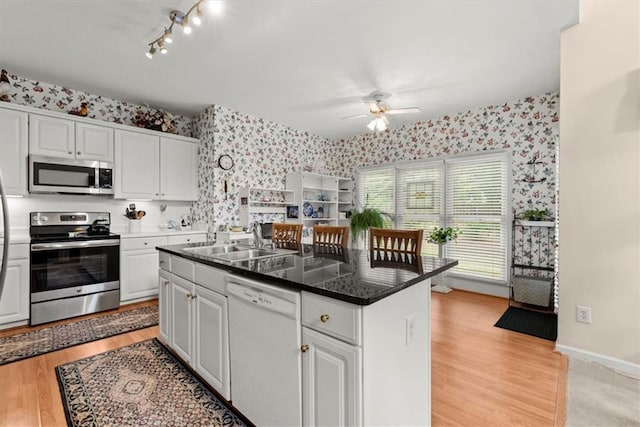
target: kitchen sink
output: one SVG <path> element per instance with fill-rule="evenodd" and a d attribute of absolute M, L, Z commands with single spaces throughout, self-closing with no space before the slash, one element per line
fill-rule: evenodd
<path fill-rule="evenodd" d="M 216 245 L 212 246 L 205 246 L 186 248 L 184 250 L 195 254 L 202 255 L 215 256 L 215 255 L 231 253 L 241 251 L 246 251 L 251 248 L 247 246 L 237 245 Z"/>
<path fill-rule="evenodd" d="M 213 246 L 205 246 L 186 248 L 184 250 L 198 255 L 207 256 L 218 260 L 231 262 L 236 261 L 258 259 L 290 254 L 296 252 L 295 250 L 279 249 L 262 249 L 254 248 L 244 245 L 215 245 Z"/>
<path fill-rule="evenodd" d="M 286 255 L 295 252 L 291 250 L 273 249 L 249 249 L 247 250 L 240 250 L 235 252 L 231 252 L 222 254 L 218 254 L 210 255 L 215 259 L 227 261 L 234 261 L 249 260 L 265 258 L 277 256 Z"/>

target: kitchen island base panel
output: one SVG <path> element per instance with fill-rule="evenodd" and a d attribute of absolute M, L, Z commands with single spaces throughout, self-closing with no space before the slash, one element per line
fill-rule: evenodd
<path fill-rule="evenodd" d="M 425 426 L 431 424 L 430 391 L 431 376 L 430 363 L 430 278 L 364 308 L 363 313 L 363 404 L 364 411 L 363 425 L 420 425 Z"/>

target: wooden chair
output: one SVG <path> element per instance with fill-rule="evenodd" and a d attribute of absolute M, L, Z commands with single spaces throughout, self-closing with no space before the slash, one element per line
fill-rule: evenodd
<path fill-rule="evenodd" d="M 392 252 L 402 254 L 411 254 L 416 256 L 420 256 L 423 237 L 423 230 L 405 230 L 377 228 L 369 228 L 369 250 L 373 252 Z"/>
<path fill-rule="evenodd" d="M 271 240 L 274 247 L 288 247 L 297 249 L 301 246 L 302 230 L 303 224 L 281 223 L 273 223 L 272 225 Z"/>
<path fill-rule="evenodd" d="M 313 246 L 329 246 L 347 248 L 349 235 L 349 226 L 337 226 L 315 225 L 313 228 Z"/>

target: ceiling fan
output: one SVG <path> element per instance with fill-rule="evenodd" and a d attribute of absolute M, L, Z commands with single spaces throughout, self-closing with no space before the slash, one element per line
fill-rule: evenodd
<path fill-rule="evenodd" d="M 420 111 L 419 107 L 398 108 L 390 109 L 383 101 L 391 95 L 383 92 L 375 92 L 364 97 L 363 100 L 369 104 L 369 112 L 365 114 L 360 114 L 352 116 L 343 117 L 342 119 L 351 119 L 363 117 L 374 117 L 367 126 L 372 131 L 382 131 L 386 130 L 389 123 L 386 115 L 392 115 L 412 113 L 416 113 Z"/>

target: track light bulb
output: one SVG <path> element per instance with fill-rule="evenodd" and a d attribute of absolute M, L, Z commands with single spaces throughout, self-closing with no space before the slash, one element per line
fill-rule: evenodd
<path fill-rule="evenodd" d="M 200 26 L 202 22 L 201 19 L 201 14 L 202 14 L 199 8 L 199 6 L 197 6 L 196 10 L 196 14 L 197 15 L 193 16 L 192 21 L 196 26 Z"/>
<path fill-rule="evenodd" d="M 150 49 L 149 50 L 145 55 L 148 57 L 146 58 L 152 59 L 154 54 L 156 53 L 156 49 L 154 45 L 151 45 Z"/>
<path fill-rule="evenodd" d="M 191 27 L 189 25 L 185 24 L 183 27 L 183 32 L 186 34 L 190 34 L 192 31 Z"/>
<path fill-rule="evenodd" d="M 170 29 L 165 29 L 164 35 L 162 38 L 165 43 L 170 44 L 173 42 L 171 35 L 172 33 Z"/>

